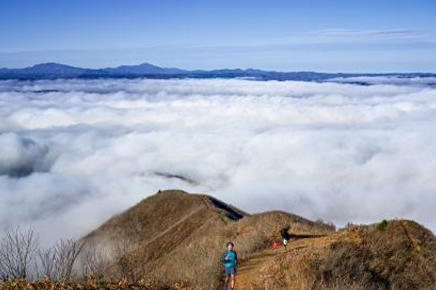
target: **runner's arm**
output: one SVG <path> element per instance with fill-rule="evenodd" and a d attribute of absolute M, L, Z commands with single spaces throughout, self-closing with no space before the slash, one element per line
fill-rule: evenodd
<path fill-rule="evenodd" d="M 220 261 L 223 262 L 224 262 L 228 259 L 226 255 L 227 255 L 225 251 L 221 256 Z"/>

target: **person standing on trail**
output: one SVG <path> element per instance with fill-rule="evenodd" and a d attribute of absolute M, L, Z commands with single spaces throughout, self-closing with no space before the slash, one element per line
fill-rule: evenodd
<path fill-rule="evenodd" d="M 222 255 L 220 261 L 224 264 L 225 274 L 225 289 L 228 289 L 229 283 L 230 285 L 230 289 L 234 290 L 235 279 L 237 260 L 238 262 L 237 254 L 234 250 L 234 245 L 232 242 L 228 242 L 227 245 L 227 249 Z"/>
<path fill-rule="evenodd" d="M 281 230 L 280 229 L 280 233 L 283 239 L 283 242 L 285 250 L 286 250 L 288 241 L 290 240 L 290 234 L 288 233 L 289 227 L 286 227 Z"/>

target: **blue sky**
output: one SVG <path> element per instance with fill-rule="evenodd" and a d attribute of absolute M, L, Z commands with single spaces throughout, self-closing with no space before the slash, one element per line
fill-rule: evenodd
<path fill-rule="evenodd" d="M 37 63 L 51 61 L 86 67 L 103 67 L 148 62 L 163 66 L 174 66 L 189 69 L 199 68 L 206 69 L 229 67 L 254 68 L 289 71 L 300 70 L 357 72 L 425 71 L 436 72 L 436 1 L 432 0 L 374 0 L 356 1 L 329 0 L 293 1 L 222 0 L 218 1 L 174 0 L 146 1 L 130 0 L 0 0 L 0 67 L 23 67 Z"/>

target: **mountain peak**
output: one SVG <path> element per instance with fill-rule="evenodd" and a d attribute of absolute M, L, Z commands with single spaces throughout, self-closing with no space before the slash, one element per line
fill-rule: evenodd
<path fill-rule="evenodd" d="M 157 67 L 155 68 L 159 67 L 160 68 L 159 66 L 155 65 L 152 64 L 147 62 L 144 62 L 136 66 L 145 67 Z"/>
<path fill-rule="evenodd" d="M 30 67 L 27 68 L 31 69 L 30 68 L 34 69 L 41 68 L 47 69 L 62 68 L 67 68 L 82 69 L 83 71 L 83 68 L 81 68 L 69 65 L 59 63 L 51 62 L 48 62 L 44 63 L 36 64 Z"/>
<path fill-rule="evenodd" d="M 436 239 L 432 233 L 415 222 L 403 220 L 384 221 L 379 224 L 352 226 L 336 231 L 334 227 L 320 222 L 313 222 L 302 217 L 281 211 L 273 211 L 256 214 L 246 214 L 229 204 L 204 194 L 191 194 L 178 190 L 165 190 L 148 197 L 126 211 L 114 217 L 84 238 L 88 245 L 97 245 L 109 251 L 113 242 L 116 249 L 127 249 L 121 253 L 134 272 L 146 281 L 160 276 L 167 287 L 183 280 L 202 289 L 221 289 L 222 285 L 217 274 L 221 271 L 219 260 L 227 242 L 233 241 L 239 258 L 238 289 L 253 289 L 258 285 L 265 285 L 265 276 L 272 289 L 313 289 L 313 285 L 327 286 L 315 289 L 336 289 L 339 281 L 342 289 L 354 284 L 360 289 L 402 289 L 403 285 L 414 285 L 420 289 L 434 289 L 436 262 L 432 258 L 436 252 Z M 286 248 L 279 249 L 272 243 L 280 243 L 285 231 L 290 240 Z M 113 260 L 110 274 L 116 276 L 119 260 Z M 299 288 L 292 285 L 304 285 Z"/>
<path fill-rule="evenodd" d="M 46 63 L 42 63 L 36 64 L 30 67 L 42 67 L 57 66 L 69 66 L 67 65 L 54 62 L 44 62 Z"/>
<path fill-rule="evenodd" d="M 138 65 L 124 65 L 113 68 L 104 69 L 104 71 L 112 74 L 131 75 L 160 75 L 177 74 L 186 73 L 187 71 L 175 68 L 166 68 L 158 66 L 145 62 Z"/>
<path fill-rule="evenodd" d="M 53 62 L 49 62 L 45 63 L 41 63 L 22 69 L 10 70 L 16 73 L 24 75 L 29 75 L 52 76 L 77 76 L 84 73 L 87 69 L 72 66 Z"/>

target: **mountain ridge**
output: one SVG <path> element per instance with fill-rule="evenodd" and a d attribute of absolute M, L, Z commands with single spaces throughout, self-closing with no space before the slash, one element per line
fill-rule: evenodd
<path fill-rule="evenodd" d="M 173 78 L 249 78 L 259 80 L 284 80 L 317 81 L 324 81 L 329 79 L 371 76 L 396 76 L 405 78 L 422 77 L 436 77 L 435 73 L 416 72 L 406 73 L 332 73 L 309 71 L 287 71 L 289 72 L 254 69 L 253 68 L 243 69 L 238 68 L 232 69 L 225 68 L 221 69 L 203 70 L 188 70 L 172 67 L 168 68 L 159 66 L 146 62 L 136 65 L 123 65 L 115 67 L 97 68 L 98 69 L 85 68 L 52 62 L 46 62 L 23 68 L 0 68 L 0 79 L 22 79 L 26 80 L 31 79 L 82 78 L 139 78 L 137 77 L 162 79 Z"/>
<path fill-rule="evenodd" d="M 83 238 L 88 247 L 99 247 L 107 251 L 112 243 L 116 245 L 117 254 L 104 271 L 104 277 L 109 280 L 124 277 L 132 281 L 153 281 L 163 289 L 180 282 L 198 289 L 222 289 L 222 266 L 218 262 L 228 240 L 234 242 L 239 259 L 236 286 L 239 290 L 260 289 L 403 289 L 434 289 L 436 282 L 436 239 L 431 232 L 415 222 L 406 220 L 393 220 L 371 225 L 350 225 L 343 229 L 337 230 L 331 225 L 320 222 L 314 222 L 294 214 L 278 211 L 250 214 L 211 196 L 203 194 L 193 194 L 178 190 L 164 190 L 150 196 L 123 212 L 113 217 Z M 273 242 L 281 243 L 280 232 L 283 228 L 289 230 L 290 239 L 287 249 L 273 247 Z M 84 253 L 96 252 L 91 250 Z"/>

